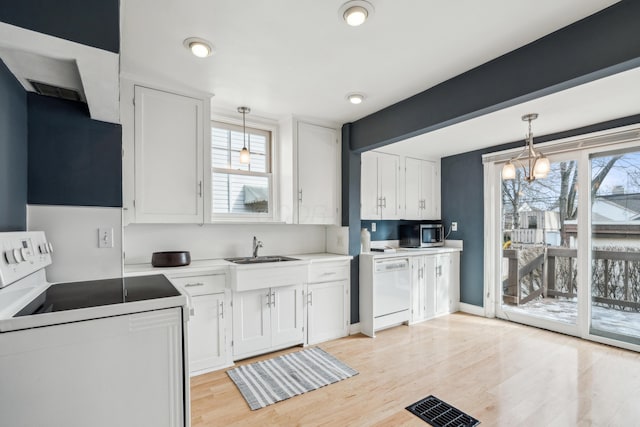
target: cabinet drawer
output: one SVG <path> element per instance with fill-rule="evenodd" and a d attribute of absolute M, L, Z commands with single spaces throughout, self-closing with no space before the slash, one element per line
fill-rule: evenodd
<path fill-rule="evenodd" d="M 190 296 L 194 296 L 224 292 L 226 283 L 225 275 L 220 274 L 218 275 L 196 276 L 187 277 L 171 278 L 171 281 L 189 293 Z"/>
<path fill-rule="evenodd" d="M 309 283 L 315 283 L 332 281 L 343 280 L 349 278 L 350 267 L 350 263 L 323 263 L 315 264 L 311 263 L 309 270 Z"/>

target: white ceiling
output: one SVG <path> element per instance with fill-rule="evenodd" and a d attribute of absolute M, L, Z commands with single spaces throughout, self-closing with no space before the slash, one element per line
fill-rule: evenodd
<path fill-rule="evenodd" d="M 251 115 L 276 119 L 291 115 L 340 124 L 361 118 L 515 49 L 615 3 L 610 0 L 483 0 L 434 1 L 430 0 L 369 0 L 375 7 L 375 15 L 361 27 L 348 27 L 337 13 L 344 0 L 121 0 L 121 73 L 125 76 L 175 89 L 188 88 L 213 93 L 212 109 L 234 111 L 237 106 L 246 105 L 252 109 Z M 634 71 L 547 97 L 414 138 L 423 155 L 437 157 L 516 140 L 524 135 L 525 129 L 519 116 L 534 111 L 542 115 L 534 124 L 534 133 L 543 134 L 640 112 L 632 98 L 638 99 L 638 92 L 640 73 Z M 201 37 L 215 44 L 216 54 L 204 59 L 195 58 L 182 44 L 187 37 Z M 350 92 L 363 92 L 368 96 L 364 103 L 357 106 L 349 104 L 344 97 Z"/>

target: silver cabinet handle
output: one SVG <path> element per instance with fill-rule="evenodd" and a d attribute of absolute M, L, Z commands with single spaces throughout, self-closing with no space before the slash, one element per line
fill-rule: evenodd
<path fill-rule="evenodd" d="M 321 275 L 326 276 L 336 275 L 338 273 L 334 272 L 326 272 Z"/>
<path fill-rule="evenodd" d="M 199 197 L 202 197 L 203 195 L 202 181 L 199 181 L 198 186 L 198 193 Z"/>
<path fill-rule="evenodd" d="M 273 299 L 271 305 L 272 303 L 272 307 L 275 307 L 276 305 L 276 298 L 275 291 L 272 291 L 271 295 Z"/>
<path fill-rule="evenodd" d="M 383 208 L 386 208 L 386 197 L 382 197 L 383 204 L 382 205 Z"/>
<path fill-rule="evenodd" d="M 271 292 L 269 291 L 266 296 L 267 298 L 267 306 L 270 307 L 271 307 Z"/>
<path fill-rule="evenodd" d="M 307 293 L 308 299 L 308 305 L 313 305 L 313 295 L 312 291 L 308 291 L 308 295 Z"/>
<path fill-rule="evenodd" d="M 220 304 L 220 316 L 223 320 L 224 318 L 224 301 L 221 301 Z"/>
<path fill-rule="evenodd" d="M 301 188 L 298 192 L 298 201 L 301 202 L 302 202 L 303 198 L 303 191 Z"/>
<path fill-rule="evenodd" d="M 198 283 L 188 283 L 183 286 L 187 287 L 197 287 L 204 286 L 204 283 L 200 282 L 196 282 Z"/>

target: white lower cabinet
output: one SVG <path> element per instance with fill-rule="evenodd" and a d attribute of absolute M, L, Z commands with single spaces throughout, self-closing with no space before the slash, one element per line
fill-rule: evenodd
<path fill-rule="evenodd" d="M 174 277 L 170 276 L 172 282 L 182 288 L 189 296 L 190 319 L 187 324 L 188 332 L 188 343 L 189 371 L 191 375 L 195 375 L 207 372 L 227 366 L 231 363 L 228 336 L 229 323 L 227 319 L 229 311 L 229 292 L 226 288 L 226 277 L 223 273 L 198 276 Z"/>
<path fill-rule="evenodd" d="M 233 292 L 233 359 L 237 360 L 285 347 L 304 343 L 303 313 L 304 311 L 303 284 L 239 292 Z"/>
<path fill-rule="evenodd" d="M 414 256 L 411 261 L 412 276 L 411 285 L 411 308 L 410 323 L 415 323 L 441 315 L 458 311 L 459 307 L 459 252 L 453 252 L 430 255 Z"/>
<path fill-rule="evenodd" d="M 310 266 L 310 281 L 308 285 L 306 298 L 307 306 L 307 341 L 309 345 L 349 335 L 350 315 L 350 296 L 349 292 L 350 286 L 350 263 L 324 263 Z"/>
<path fill-rule="evenodd" d="M 188 326 L 189 358 L 189 362 L 190 372 L 195 372 L 217 367 L 225 364 L 225 339 L 224 329 L 225 293 L 216 293 L 218 294 L 205 295 L 192 297 L 192 314 Z"/>

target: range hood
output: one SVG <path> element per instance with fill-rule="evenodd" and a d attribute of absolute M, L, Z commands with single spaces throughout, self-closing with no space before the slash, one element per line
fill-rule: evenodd
<path fill-rule="evenodd" d="M 92 119 L 114 123 L 119 123 L 119 55 L 117 54 L 0 22 L 0 58 L 26 91 L 34 92 L 49 96 L 86 103 Z"/>
<path fill-rule="evenodd" d="M 48 96 L 69 100 L 78 101 L 86 103 L 86 98 L 76 60 L 68 60 L 48 57 L 38 54 L 6 48 L 0 48 L 0 57 L 4 63 L 26 90 Z"/>

